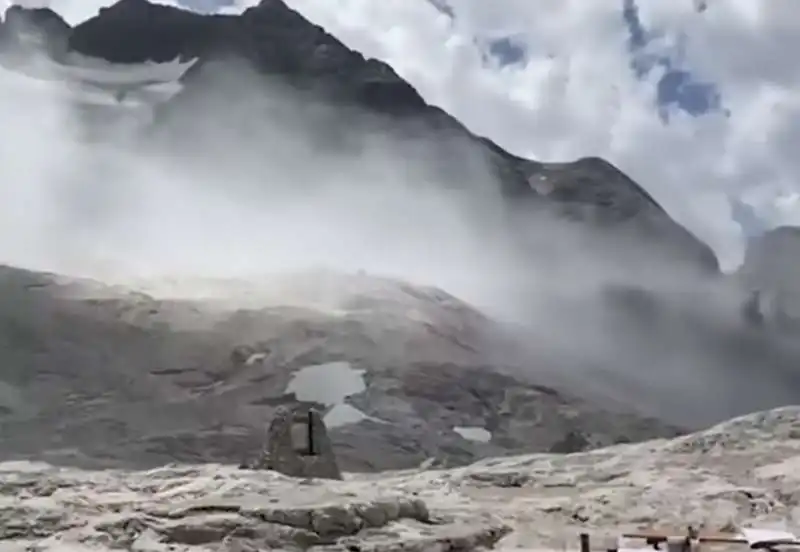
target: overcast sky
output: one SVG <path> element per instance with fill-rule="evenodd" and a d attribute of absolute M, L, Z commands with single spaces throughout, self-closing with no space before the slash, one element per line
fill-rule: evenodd
<path fill-rule="evenodd" d="M 782 224 L 800 224 L 800 60 L 800 14 L 796 0 L 330 0 L 287 0 L 288 4 L 356 50 L 387 61 L 431 102 L 442 106 L 476 132 L 489 137 L 516 154 L 547 161 L 562 161 L 590 155 L 604 156 L 638 181 L 676 218 L 713 246 L 725 266 L 736 265 L 742 254 L 743 234 Z M 94 14 L 100 7 L 114 2 L 91 0 L 27 0 L 27 5 L 50 5 L 74 24 Z M 226 12 L 240 10 L 254 1 L 224 0 Z M 215 0 L 183 0 L 207 11 Z"/>

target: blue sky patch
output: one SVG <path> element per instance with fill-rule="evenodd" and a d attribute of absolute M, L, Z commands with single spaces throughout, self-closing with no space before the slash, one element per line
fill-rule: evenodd
<path fill-rule="evenodd" d="M 722 110 L 722 99 L 719 90 L 714 84 L 698 80 L 686 67 L 684 51 L 685 35 L 679 35 L 676 47 L 671 52 L 661 53 L 652 53 L 648 48 L 659 35 L 644 28 L 639 16 L 639 11 L 635 0 L 623 0 L 622 15 L 629 32 L 628 45 L 632 57 L 631 64 L 632 69 L 639 78 L 644 78 L 654 69 L 659 68 L 664 72 L 657 85 L 657 99 L 660 117 L 666 124 L 669 120 L 670 109 L 677 108 L 693 116 L 700 116 L 709 112 Z M 708 8 L 704 2 L 695 2 L 698 13 L 704 12 Z"/>

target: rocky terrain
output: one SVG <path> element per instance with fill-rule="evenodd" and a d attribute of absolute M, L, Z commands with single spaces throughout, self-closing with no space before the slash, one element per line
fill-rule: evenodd
<path fill-rule="evenodd" d="M 524 371 L 514 364 L 500 326 L 468 305 L 439 290 L 365 275 L 306 274 L 237 287 L 241 296 L 219 293 L 232 287 L 211 281 L 192 292 L 205 299 L 166 299 L 91 282 L 4 268 L 0 274 L 0 346 L 3 356 L 0 432 L 2 458 L 37 458 L 55 462 L 99 466 L 148 467 L 171 461 L 240 463 L 258 452 L 274 408 L 283 404 L 305 403 L 321 409 L 344 470 L 379 470 L 414 466 L 431 457 L 446 463 L 464 463 L 479 457 L 526 450 L 567 451 L 676 433 L 676 427 L 627 412 L 611 403 L 602 405 L 520 378 Z M 153 291 L 169 293 L 168 284 Z"/>
<path fill-rule="evenodd" d="M 621 445 L 582 453 L 529 455 L 489 459 L 465 467 L 443 470 L 420 469 L 367 475 L 348 474 L 343 481 L 297 480 L 269 471 L 241 470 L 228 465 L 170 465 L 147 471 L 86 471 L 28 462 L 0 463 L 0 545 L 5 551 L 50 550 L 221 551 L 290 550 L 365 551 L 576 550 L 578 532 L 589 532 L 598 547 L 626 531 L 649 528 L 683 531 L 688 523 L 702 530 L 734 532 L 747 526 L 780 528 L 796 532 L 800 521 L 797 494 L 800 447 L 800 408 L 789 407 L 735 419 L 704 431 L 672 439 Z"/>

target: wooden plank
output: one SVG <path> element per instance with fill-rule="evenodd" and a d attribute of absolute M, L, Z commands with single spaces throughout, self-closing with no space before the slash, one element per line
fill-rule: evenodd
<path fill-rule="evenodd" d="M 671 543 L 688 543 L 725 544 L 744 545 L 751 549 L 762 549 L 775 551 L 778 547 L 787 546 L 800 547 L 800 539 L 784 531 L 772 531 L 751 529 L 748 535 L 748 530 L 744 530 L 740 533 L 727 532 L 699 531 L 690 526 L 683 531 L 675 530 L 642 529 L 637 531 L 622 533 L 613 545 L 603 547 L 608 552 L 617 552 L 620 539 L 636 539 L 645 540 L 645 547 L 651 547 L 655 550 L 660 550 L 659 545 Z M 589 552 L 589 535 L 581 532 L 581 552 Z M 693 545 L 690 545 L 688 549 L 692 549 Z"/>
<path fill-rule="evenodd" d="M 673 538 L 690 537 L 690 532 L 647 530 L 640 531 L 622 534 L 622 538 L 644 539 L 649 542 L 658 543 L 666 542 L 668 538 Z M 712 532 L 696 532 L 692 538 L 701 542 L 712 543 L 748 544 L 748 542 L 742 535 L 734 533 Z"/>

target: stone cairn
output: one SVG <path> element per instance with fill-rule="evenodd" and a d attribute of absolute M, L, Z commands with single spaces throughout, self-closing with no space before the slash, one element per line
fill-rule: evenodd
<path fill-rule="evenodd" d="M 273 470 L 292 477 L 309 478 L 342 479 L 342 475 L 337 463 L 325 425 L 318 411 L 301 404 L 290 406 L 281 406 L 276 409 L 268 430 L 266 445 L 259 459 L 248 467 L 255 469 L 264 469 Z"/>

